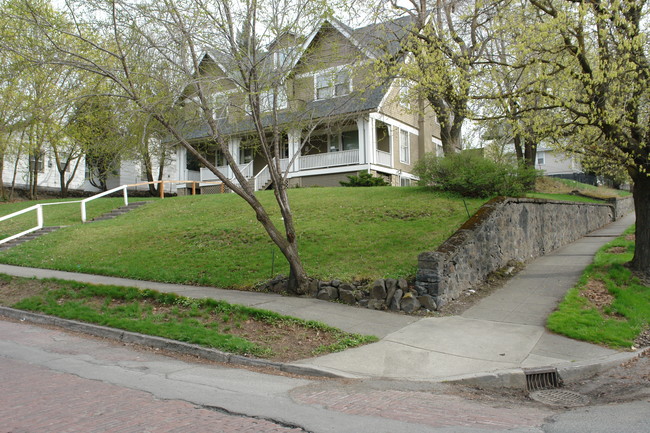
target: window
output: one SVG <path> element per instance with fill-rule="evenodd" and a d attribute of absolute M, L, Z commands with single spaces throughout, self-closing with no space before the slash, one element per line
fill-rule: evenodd
<path fill-rule="evenodd" d="M 261 93 L 260 96 L 260 112 L 268 112 L 273 110 L 274 94 L 273 90 L 269 90 Z M 280 110 L 287 108 L 288 102 L 286 92 L 284 87 L 279 87 L 275 96 L 276 100 L 276 109 Z"/>
<path fill-rule="evenodd" d="M 253 159 L 254 155 L 253 154 L 253 150 L 254 150 L 252 146 L 243 146 L 245 147 L 240 147 L 239 152 L 239 164 L 246 164 L 250 163 Z"/>
<path fill-rule="evenodd" d="M 210 99 L 211 107 L 210 107 L 213 111 L 215 119 L 226 118 L 228 114 L 228 97 L 225 93 L 221 92 L 216 92 L 212 94 Z"/>
<path fill-rule="evenodd" d="M 400 130 L 399 133 L 399 142 L 400 158 L 400 162 L 406 164 L 410 164 L 410 142 L 409 135 L 408 131 Z"/>
<path fill-rule="evenodd" d="M 292 54 L 292 47 L 280 49 L 273 54 L 273 62 L 276 69 L 284 68 L 290 66 L 290 62 Z"/>
<path fill-rule="evenodd" d="M 346 151 L 347 150 L 354 150 L 359 149 L 359 135 L 358 131 L 347 131 L 341 133 L 342 150 Z"/>
<path fill-rule="evenodd" d="M 31 172 L 36 171 L 40 173 L 44 173 L 44 164 L 45 154 L 42 152 L 39 153 L 30 155 L 29 158 L 29 169 Z"/>
<path fill-rule="evenodd" d="M 72 156 L 67 152 L 60 152 L 59 155 L 59 162 L 58 167 L 59 171 L 63 171 L 65 167 L 65 172 L 69 173 L 70 172 L 72 168 L 73 162 L 70 158 Z M 66 165 L 67 162 L 67 167 Z"/>
<path fill-rule="evenodd" d="M 215 159 L 216 165 L 217 167 L 221 167 L 227 165 L 225 157 L 223 153 L 220 149 L 217 149 L 216 152 Z"/>
<path fill-rule="evenodd" d="M 403 187 L 407 187 L 411 186 L 411 179 L 406 177 L 400 177 L 400 186 Z"/>
<path fill-rule="evenodd" d="M 410 101 L 409 89 L 409 85 L 407 80 L 401 80 L 399 88 L 399 105 L 409 110 L 411 106 Z"/>
<path fill-rule="evenodd" d="M 337 69 L 339 70 L 332 71 L 332 70 L 317 74 L 315 78 L 316 99 L 325 99 L 333 97 L 346 95 L 350 93 L 351 89 L 351 83 L 349 71 L 345 69 Z"/>
<path fill-rule="evenodd" d="M 545 163 L 545 153 L 543 152 L 539 152 L 537 155 L 537 164 L 540 165 L 544 165 Z"/>

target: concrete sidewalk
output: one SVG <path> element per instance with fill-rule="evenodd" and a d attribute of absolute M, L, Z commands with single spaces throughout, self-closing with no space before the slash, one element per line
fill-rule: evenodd
<path fill-rule="evenodd" d="M 26 277 L 55 278 L 85 282 L 146 288 L 200 298 L 207 297 L 274 311 L 310 320 L 317 320 L 350 332 L 376 335 L 382 339 L 377 343 L 295 363 L 301 365 L 314 367 L 346 377 L 379 377 L 423 381 L 434 381 L 483 377 L 503 385 L 520 385 L 524 377 L 522 368 L 556 366 L 567 372 L 590 371 L 606 363 L 617 362 L 630 355 L 550 334 L 544 328 L 545 319 L 569 289 L 573 287 L 584 269 L 592 260 L 594 253 L 604 244 L 620 234 L 634 222 L 634 216 L 630 215 L 546 256 L 536 259 L 502 288 L 496 291 L 460 316 L 437 318 L 423 318 L 351 307 L 309 298 L 294 298 L 270 294 L 224 290 L 208 287 L 187 286 L 4 265 L 0 265 L 0 273 Z"/>

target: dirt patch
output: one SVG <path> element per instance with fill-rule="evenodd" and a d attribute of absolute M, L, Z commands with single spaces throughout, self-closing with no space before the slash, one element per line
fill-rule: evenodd
<path fill-rule="evenodd" d="M 179 322 L 190 319 L 203 323 L 205 327 L 217 333 L 241 337 L 270 351 L 271 354 L 263 358 L 273 361 L 288 362 L 312 357 L 317 349 L 337 343 L 342 336 L 338 333 L 307 326 L 288 320 L 269 321 L 239 316 L 235 314 L 198 311 L 192 302 L 169 305 L 149 299 L 138 300 L 141 314 L 139 318 L 153 321 L 158 323 L 175 321 Z M 41 295 L 48 289 L 55 289 L 64 287 L 56 283 L 16 278 L 8 280 L 0 280 L 0 305 L 12 306 L 24 298 Z M 74 299 L 98 312 L 104 308 L 129 307 L 135 302 L 96 296 Z M 63 304 L 72 298 L 60 298 L 58 304 Z M 133 313 L 138 314 L 134 307 Z"/>
<path fill-rule="evenodd" d="M 650 349 L 648 349 L 638 357 L 617 366 L 587 380 L 568 385 L 567 389 L 587 395 L 593 404 L 601 404 L 630 401 L 650 398 Z"/>
<path fill-rule="evenodd" d="M 600 280 L 590 279 L 587 284 L 585 289 L 579 294 L 589 300 L 595 307 L 601 310 L 605 307 L 609 307 L 615 299 L 613 295 L 607 290 L 605 283 Z"/>
<path fill-rule="evenodd" d="M 626 247 L 622 247 L 618 246 L 620 247 L 614 247 L 610 248 L 605 252 L 612 254 L 622 254 L 627 252 L 627 248 Z"/>
<path fill-rule="evenodd" d="M 11 306 L 23 299 L 38 295 L 43 292 L 43 286 L 40 281 L 32 280 L 22 280 L 19 284 L 12 281 L 0 281 L 0 305 Z"/>
<path fill-rule="evenodd" d="M 625 236 L 625 239 L 629 241 L 635 241 L 636 239 L 636 238 L 635 234 L 632 234 Z"/>

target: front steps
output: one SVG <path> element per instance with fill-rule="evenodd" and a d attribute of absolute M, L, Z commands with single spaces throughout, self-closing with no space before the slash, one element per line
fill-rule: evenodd
<path fill-rule="evenodd" d="M 61 226 L 52 226 L 50 227 L 44 227 L 40 229 L 5 243 L 0 245 L 0 251 L 4 251 L 28 241 L 32 240 L 41 236 L 48 234 L 61 228 Z"/>
<path fill-rule="evenodd" d="M 123 206 L 100 216 L 92 219 L 88 221 L 88 223 L 107 220 L 113 219 L 117 217 L 140 207 L 148 203 L 147 201 L 141 201 L 137 202 L 133 202 L 126 206 Z"/>

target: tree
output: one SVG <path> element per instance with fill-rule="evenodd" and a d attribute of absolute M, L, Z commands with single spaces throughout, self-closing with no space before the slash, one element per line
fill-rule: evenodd
<path fill-rule="evenodd" d="M 650 127 L 648 113 L 650 106 L 650 65 L 648 61 L 648 6 L 645 0 L 592 1 L 582 0 L 530 0 L 526 3 L 536 12 L 538 19 L 520 38 L 520 48 L 526 51 L 526 58 L 545 67 L 547 73 L 537 81 L 547 85 L 535 88 L 535 93 L 550 105 L 557 106 L 562 115 L 555 124 L 566 137 L 574 136 L 593 137 L 589 142 L 564 140 L 561 145 L 590 157 L 609 160 L 625 168 L 634 183 L 634 198 L 636 217 L 636 243 L 635 254 L 630 266 L 640 274 L 650 275 L 650 145 Z"/>
<path fill-rule="evenodd" d="M 413 90 L 424 95 L 436 114 L 441 128 L 441 140 L 445 155 L 458 151 L 462 148 L 462 130 L 463 124 L 470 114 L 470 102 L 473 97 L 473 88 L 476 78 L 482 71 L 482 65 L 488 41 L 492 38 L 489 25 L 497 13 L 500 2 L 483 2 L 479 0 L 466 1 L 454 0 L 410 0 L 406 2 L 391 0 L 391 6 L 412 17 L 414 24 L 411 34 L 404 42 L 404 50 L 410 55 L 410 61 L 391 64 L 390 73 L 414 83 Z"/>
<path fill-rule="evenodd" d="M 307 279 L 299 254 L 293 216 L 286 190 L 286 175 L 280 164 L 282 132 L 279 110 L 283 103 L 283 85 L 292 63 L 287 61 L 280 65 L 272 63 L 271 52 L 265 49 L 268 44 L 284 35 L 307 35 L 331 8 L 319 0 L 247 0 L 241 1 L 219 0 L 142 1 L 134 3 L 123 0 L 67 1 L 66 6 L 70 22 L 63 24 L 55 22 L 32 7 L 30 0 L 24 0 L 26 14 L 15 18 L 41 32 L 44 44 L 56 41 L 52 47 L 59 53 L 53 63 L 93 73 L 106 78 L 114 84 L 110 97 L 128 100 L 142 113 L 160 123 L 168 135 L 216 175 L 225 185 L 248 203 L 272 240 L 286 257 L 290 268 L 289 291 L 305 293 Z M 238 166 L 228 146 L 228 136 L 217 114 L 225 107 L 214 100 L 226 91 L 233 91 L 241 97 L 234 108 L 242 115 L 241 120 L 252 124 L 258 150 L 268 165 L 276 202 L 282 220 L 281 227 L 275 224 Z M 222 173 L 189 141 L 187 132 L 197 128 L 204 128 L 221 153 L 234 174 L 233 180 Z M 225 65 L 226 74 L 218 81 L 204 73 L 206 52 L 210 55 L 215 68 Z M 182 104 L 185 118 L 179 122 L 179 109 Z M 75 43 L 65 43 L 71 37 Z"/>

